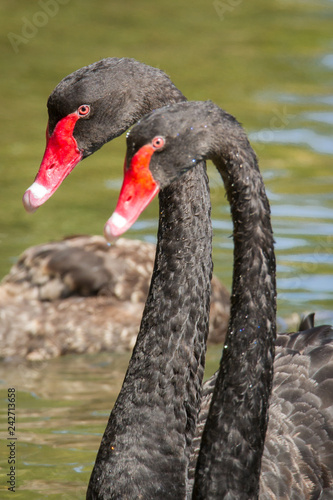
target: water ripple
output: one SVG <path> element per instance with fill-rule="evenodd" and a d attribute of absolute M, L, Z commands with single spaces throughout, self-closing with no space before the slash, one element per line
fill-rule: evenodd
<path fill-rule="evenodd" d="M 253 132 L 249 134 L 251 140 L 261 143 L 272 143 L 296 145 L 304 145 L 317 152 L 323 154 L 333 154 L 333 144 L 332 137 L 319 134 L 311 130 L 303 128 L 297 129 L 281 130 L 267 129 L 263 129 L 257 132 Z"/>
<path fill-rule="evenodd" d="M 324 56 L 321 61 L 323 65 L 327 66 L 328 68 L 333 69 L 333 54 L 328 54 Z"/>
<path fill-rule="evenodd" d="M 331 112 L 308 112 L 310 113 L 305 113 L 301 116 L 304 118 L 312 121 L 326 124 L 333 125 L 333 113 Z"/>
<path fill-rule="evenodd" d="M 305 205 L 301 206 L 297 205 L 290 205 L 285 204 L 281 205 L 273 205 L 271 210 L 274 217 L 286 217 L 299 218 L 322 219 L 333 219 L 333 209 L 327 207 L 317 206 L 309 206 Z"/>

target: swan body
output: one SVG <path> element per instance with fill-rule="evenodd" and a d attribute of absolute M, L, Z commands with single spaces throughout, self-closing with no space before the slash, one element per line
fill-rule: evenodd
<path fill-rule="evenodd" d="M 128 195 L 139 172 L 146 187 L 140 191 L 150 201 L 152 192 L 165 189 L 199 161 L 212 158 L 223 178 L 231 208 L 234 225 L 234 272 L 230 322 L 219 372 L 205 384 L 196 437 L 193 441 L 192 463 L 196 465 L 194 484 L 191 478 L 191 465 L 187 495 L 196 499 L 224 498 L 241 500 L 256 498 L 267 499 L 274 498 L 330 498 L 333 494 L 333 455 L 332 451 L 333 413 L 333 332 L 331 327 L 318 327 L 291 335 L 275 335 L 275 258 L 269 206 L 255 155 L 242 129 L 235 119 L 210 102 L 202 103 L 184 103 L 167 107 L 145 117 L 128 134 L 124 181 L 115 213 L 106 224 L 105 236 L 119 235 L 123 231 L 118 226 L 118 214 L 132 223 L 146 204 L 142 199 L 140 207 Z M 195 449 L 199 442 L 201 447 L 197 456 Z M 126 221 L 121 226 L 127 228 Z"/>
<path fill-rule="evenodd" d="M 30 247 L 19 257 L 17 262 L 0 284 L 0 354 L 2 358 L 25 358 L 31 360 L 41 360 L 68 354 L 96 353 L 102 351 L 115 351 L 132 349 L 136 340 L 153 270 L 156 248 L 155 244 L 120 238 L 110 247 L 102 236 L 75 236 L 62 240 Z M 229 293 L 217 278 L 213 275 L 210 311 L 210 322 L 208 342 L 220 343 L 224 341 L 229 315 L 230 304 Z"/>
<path fill-rule="evenodd" d="M 273 387 L 269 409 L 269 419 L 261 468 L 260 485 L 260 498 L 288 498 L 292 499 L 323 498 L 333 498 L 333 392 L 333 329 L 326 325 L 289 335 L 278 335 L 276 343 L 276 353 L 274 367 Z"/>
<path fill-rule="evenodd" d="M 323 499 L 329 500 L 333 494 L 333 436 L 332 432 L 333 408 L 333 329 L 327 325 L 316 327 L 312 326 L 308 330 L 287 334 L 278 333 L 275 348 L 274 372 L 272 392 L 269 405 L 269 417 L 267 431 L 261 465 L 259 489 L 259 500 L 288 499 L 292 500 Z M 189 470 L 188 499 L 192 498 L 195 470 L 204 427 L 206 423 L 217 375 L 217 373 L 204 383 L 201 405 L 195 437 L 192 444 L 193 448 Z"/>

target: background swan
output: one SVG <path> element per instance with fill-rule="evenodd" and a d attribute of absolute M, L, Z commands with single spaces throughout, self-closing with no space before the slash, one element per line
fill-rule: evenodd
<path fill-rule="evenodd" d="M 17 262 L 0 284 L 0 355 L 4 358 L 25 358 L 31 360 L 40 360 L 68 354 L 96 353 L 102 351 L 116 351 L 133 348 L 139 328 L 153 269 L 156 245 L 136 240 L 120 239 L 110 247 L 102 236 L 76 236 L 59 241 L 47 243 L 28 248 L 19 258 Z M 208 342 L 217 343 L 224 341 L 229 315 L 229 293 L 217 278 L 213 275 Z"/>

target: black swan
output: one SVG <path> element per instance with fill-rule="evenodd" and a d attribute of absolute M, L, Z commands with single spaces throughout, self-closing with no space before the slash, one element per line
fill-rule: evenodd
<path fill-rule="evenodd" d="M 79 235 L 27 248 L 0 283 L 0 357 L 8 359 L 23 358 L 30 360 L 43 360 L 69 354 L 96 353 L 102 351 L 120 351 L 133 349 L 139 328 L 145 302 L 148 294 L 157 246 L 151 243 L 120 238 L 110 247 L 102 236 Z M 210 308 L 208 343 L 224 343 L 230 309 L 229 292 L 213 274 Z"/>
<path fill-rule="evenodd" d="M 154 498 L 173 499 L 185 497 L 192 439 L 195 432 L 201 393 L 207 335 L 209 326 L 210 282 L 212 274 L 210 204 L 208 182 L 204 164 L 198 164 L 192 171 L 187 173 L 182 182 L 160 192 L 160 217 L 156 255 L 153 276 L 138 337 L 125 379 L 100 448 L 89 487 L 87 498 Z M 166 104 L 186 100 L 163 72 L 129 59 L 106 59 L 74 72 L 60 82 L 50 96 L 48 102 L 49 122 L 47 130 L 47 145 L 40 169 L 32 186 L 26 191 L 23 201 L 27 211 L 33 211 L 48 199 L 78 162 L 98 149 L 105 143 L 123 132 L 144 114 Z"/>
<path fill-rule="evenodd" d="M 141 119 L 128 135 L 124 179 L 116 210 L 105 226 L 105 233 L 109 240 L 123 233 L 134 221 L 156 193 L 179 184 L 178 178 L 203 160 L 212 159 L 222 176 L 230 205 L 234 227 L 234 268 L 230 323 L 219 371 L 206 385 L 197 434 L 198 441 L 205 419 L 193 490 L 193 499 L 256 499 L 260 492 L 260 499 L 296 499 L 333 498 L 333 329 L 327 325 L 291 335 L 279 335 L 277 341 L 275 331 L 276 298 L 274 245 L 269 204 L 255 155 L 242 128 L 234 118 L 210 102 L 189 102 L 169 106 Z M 120 408 L 116 404 L 106 430 L 90 485 L 91 492 L 115 464 L 111 452 L 109 462 L 101 465 L 100 455 L 106 456 L 107 445 L 117 457 L 117 446 L 124 446 L 122 420 L 117 417 Z M 159 372 L 151 372 L 151 357 L 145 369 L 156 382 L 154 386 L 158 400 L 161 381 Z M 149 405 L 146 400 L 147 408 L 142 408 L 141 421 L 145 422 Z M 130 480 L 131 469 L 124 464 L 123 474 Z M 144 436 L 142 442 L 150 453 L 150 441 Z M 165 415 L 160 415 L 160 425 L 165 426 Z M 202 278 L 199 274 L 195 280 L 202 287 Z M 274 383 L 273 370 L 275 344 L 276 350 Z M 178 491 L 174 498 L 182 498 L 182 492 Z M 267 435 L 268 409 L 270 413 L 269 428 Z M 153 428 L 153 439 L 160 438 Z M 138 395 L 127 393 L 128 400 Z M 181 235 L 175 234 L 174 241 L 179 241 Z M 198 267 L 189 276 L 191 282 Z M 147 352 L 148 356 L 156 356 L 155 352 Z M 194 217 L 187 224 L 196 223 Z M 162 387 L 169 390 L 164 380 Z M 143 323 L 147 320 L 144 312 Z"/>

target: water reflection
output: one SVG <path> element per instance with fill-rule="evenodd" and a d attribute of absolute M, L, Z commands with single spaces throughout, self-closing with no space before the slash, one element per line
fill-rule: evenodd
<path fill-rule="evenodd" d="M 303 116 L 304 119 L 326 124 L 333 125 L 333 113 L 325 112 L 311 112 L 307 113 L 304 113 Z"/>
<path fill-rule="evenodd" d="M 328 54 L 324 56 L 321 61 L 323 65 L 329 67 L 327 68 L 333 69 L 333 54 Z"/>
<path fill-rule="evenodd" d="M 279 130 L 275 129 L 263 129 L 258 132 L 254 132 L 250 134 L 250 139 L 261 143 L 272 143 L 296 145 L 305 145 L 314 151 L 323 154 L 333 154 L 333 145 L 331 136 L 326 136 L 304 128 L 300 128 L 298 129 Z"/>

